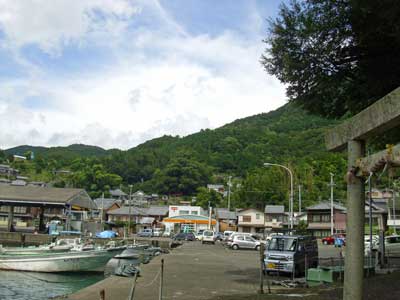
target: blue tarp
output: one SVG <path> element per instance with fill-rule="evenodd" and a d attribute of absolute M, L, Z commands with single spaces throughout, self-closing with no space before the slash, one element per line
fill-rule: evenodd
<path fill-rule="evenodd" d="M 97 233 L 96 232 L 96 237 L 101 238 L 112 238 L 116 237 L 116 232 L 112 231 L 108 230 L 110 231 L 105 231 Z"/>

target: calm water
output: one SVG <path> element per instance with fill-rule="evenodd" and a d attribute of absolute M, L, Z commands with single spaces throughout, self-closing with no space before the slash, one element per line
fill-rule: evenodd
<path fill-rule="evenodd" d="M 99 273 L 63 274 L 55 274 L 28 272 L 0 271 L 0 300 L 41 300 L 64 295 L 70 294 L 95 283 L 105 278 L 104 274 Z M 125 260 L 111 259 L 105 269 L 106 275 L 110 275 L 118 265 L 125 264 L 134 264 L 138 266 L 139 262 L 135 260 Z"/>
<path fill-rule="evenodd" d="M 84 274 L 64 274 L 66 275 L 26 272 L 0 271 L 0 300 L 40 300 L 72 293 L 87 286 L 95 283 L 104 278 L 104 274 L 92 274 L 88 273 Z"/>

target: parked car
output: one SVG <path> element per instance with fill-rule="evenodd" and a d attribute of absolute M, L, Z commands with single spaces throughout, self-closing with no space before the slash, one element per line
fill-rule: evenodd
<path fill-rule="evenodd" d="M 333 245 L 335 241 L 335 240 L 334 236 L 328 236 L 323 238 L 321 239 L 323 240 L 321 240 L 324 245 Z"/>
<path fill-rule="evenodd" d="M 307 263 L 307 267 L 314 268 L 318 266 L 318 246 L 316 238 L 311 236 L 277 236 L 272 238 L 264 254 L 264 269 L 267 273 L 271 272 L 294 273 L 296 276 L 305 272 L 306 268 L 305 264 Z"/>
<path fill-rule="evenodd" d="M 227 241 L 231 234 L 236 233 L 235 231 L 225 231 L 223 232 L 224 238 L 224 240 Z"/>
<path fill-rule="evenodd" d="M 137 234 L 139 237 L 152 237 L 153 235 L 153 230 L 151 229 L 144 229 L 141 231 Z"/>
<path fill-rule="evenodd" d="M 253 249 L 259 251 L 261 242 L 254 239 L 251 235 L 247 234 L 232 234 L 229 238 L 226 245 L 234 250 L 243 249 Z"/>
<path fill-rule="evenodd" d="M 343 234 L 336 234 L 332 236 L 325 237 L 321 240 L 324 245 L 334 245 L 337 247 L 345 246 L 346 242 L 345 235 Z"/>
<path fill-rule="evenodd" d="M 224 239 L 224 234 L 221 232 L 217 232 L 216 235 L 216 240 L 221 241 L 225 240 Z"/>
<path fill-rule="evenodd" d="M 195 241 L 196 239 L 194 234 L 192 233 L 179 233 L 173 237 L 173 240 L 180 241 L 186 240 L 187 241 Z"/>
<path fill-rule="evenodd" d="M 196 240 L 200 240 L 201 241 L 203 237 L 203 235 L 204 229 L 199 230 L 196 234 L 195 233 Z"/>
<path fill-rule="evenodd" d="M 391 235 L 393 236 L 389 236 L 385 237 L 385 251 L 387 256 L 400 256 L 400 235 Z"/>
<path fill-rule="evenodd" d="M 163 228 L 154 228 L 153 231 L 153 236 L 155 237 L 159 237 L 163 236 L 164 231 Z"/>
<path fill-rule="evenodd" d="M 203 232 L 202 243 L 202 244 L 206 243 L 210 243 L 215 244 L 216 237 L 214 232 L 210 230 L 206 230 Z"/>

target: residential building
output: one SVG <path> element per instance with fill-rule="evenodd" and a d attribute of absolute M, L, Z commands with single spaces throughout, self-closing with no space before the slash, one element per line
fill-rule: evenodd
<path fill-rule="evenodd" d="M 128 195 L 120 189 L 118 187 L 117 189 L 111 190 L 109 192 L 111 196 L 111 198 L 119 200 L 124 200 L 128 199 Z"/>
<path fill-rule="evenodd" d="M 92 210 L 97 208 L 96 205 L 84 189 L 53 188 L 30 186 L 21 186 L 3 185 L 0 189 L 0 226 L 3 226 L 10 230 L 11 224 L 16 223 L 16 227 L 21 229 L 32 230 L 37 226 L 40 232 L 45 230 L 44 224 L 54 219 L 63 221 L 64 229 L 82 231 L 83 223 L 88 220 Z"/>
<path fill-rule="evenodd" d="M 230 211 L 226 208 L 216 208 L 215 211 L 215 218 L 217 221 L 217 231 L 222 232 L 227 230 L 236 231 L 237 229 L 237 215 L 235 211 Z"/>
<path fill-rule="evenodd" d="M 244 209 L 237 212 L 238 220 L 238 232 L 258 233 L 262 233 L 264 232 L 265 224 L 265 219 L 264 212 L 261 211 L 256 209 Z"/>
<path fill-rule="evenodd" d="M 308 230 L 312 232 L 314 236 L 319 237 L 323 237 L 331 235 L 331 205 L 330 201 L 324 201 L 306 208 L 307 214 Z M 333 206 L 333 221 L 334 233 L 345 232 L 346 228 L 346 208 L 340 204 L 334 201 Z"/>
<path fill-rule="evenodd" d="M 285 221 L 287 222 L 287 215 L 285 214 L 284 207 L 283 205 L 266 205 L 265 208 L 265 226 L 267 230 L 271 230 L 282 229 Z"/>
<path fill-rule="evenodd" d="M 125 206 L 107 212 L 107 220 L 110 222 L 132 222 L 132 224 L 136 224 L 136 231 L 150 227 L 155 227 L 160 225 L 164 218 L 168 217 L 168 206 L 152 206 L 144 208 L 145 207 Z"/>
<path fill-rule="evenodd" d="M 112 198 L 98 198 L 94 199 L 94 203 L 95 202 L 98 209 L 97 210 L 93 212 L 93 217 L 97 219 L 100 219 L 106 221 L 108 212 L 113 210 L 118 209 L 121 207 L 121 200 L 117 200 Z"/>
<path fill-rule="evenodd" d="M 225 193 L 225 189 L 224 185 L 220 184 L 207 184 L 207 189 L 209 190 L 213 190 L 224 195 Z"/>

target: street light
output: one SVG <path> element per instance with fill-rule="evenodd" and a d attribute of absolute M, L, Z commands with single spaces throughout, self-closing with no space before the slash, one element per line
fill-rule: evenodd
<path fill-rule="evenodd" d="M 272 163 L 264 163 L 264 166 L 277 166 L 285 169 L 289 173 L 290 177 L 290 190 L 289 209 L 290 229 L 293 230 L 293 197 L 294 193 L 293 188 L 293 172 L 287 167 L 283 165 Z"/>

